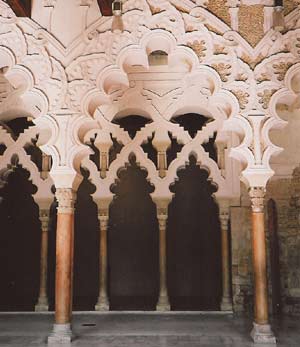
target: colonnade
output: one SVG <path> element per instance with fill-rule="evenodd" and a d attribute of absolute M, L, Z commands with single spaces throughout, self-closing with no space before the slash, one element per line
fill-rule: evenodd
<path fill-rule="evenodd" d="M 95 307 L 95 311 L 109 311 L 109 299 L 107 291 L 108 253 L 107 240 L 107 236 L 109 216 L 109 206 L 112 199 L 104 199 L 98 202 L 98 213 L 100 241 L 99 248 L 99 290 L 98 299 Z M 155 199 L 155 203 L 157 207 L 157 216 L 159 228 L 159 265 L 160 279 L 159 296 L 156 308 L 157 311 L 170 311 L 170 305 L 167 284 L 167 253 L 166 249 L 167 237 L 166 233 L 168 216 L 168 206 L 171 199 Z M 221 229 L 222 257 L 222 275 L 223 293 L 220 307 L 222 311 L 232 311 L 232 301 L 230 280 L 229 231 L 228 227 L 229 215 L 229 203 L 225 202 L 220 202 L 220 216 L 219 214 Z M 36 312 L 48 311 L 49 307 L 47 292 L 47 265 L 49 214 L 49 210 L 40 210 L 41 230 L 42 234 L 41 241 L 40 282 L 39 296 L 35 309 Z M 69 210 L 61 205 L 66 202 L 61 202 L 58 206 L 58 212 L 57 233 L 59 233 L 60 227 L 69 218 L 73 218 L 74 211 Z M 73 240 L 68 240 L 66 234 L 61 240 L 56 242 L 58 247 L 64 247 L 58 242 L 71 242 L 73 251 Z M 69 228 L 70 237 L 73 238 L 73 226 L 66 224 Z M 61 190 L 56 195 L 58 201 L 62 199 Z M 62 254 L 57 249 L 57 255 Z M 67 217 L 63 214 L 72 215 Z M 66 191 L 62 194 L 66 195 Z M 56 291 L 59 291 L 57 287 Z"/>
<path fill-rule="evenodd" d="M 58 202 L 57 215 L 56 246 L 56 253 L 55 322 L 53 330 L 48 339 L 49 343 L 59 343 L 65 341 L 71 341 L 72 335 L 71 327 L 72 307 L 73 277 L 74 237 L 74 206 L 76 198 L 76 193 L 73 189 L 61 188 L 56 189 L 56 198 Z M 159 260 L 160 282 L 158 302 L 156 307 L 157 311 L 170 311 L 170 305 L 167 284 L 167 253 L 166 251 L 168 208 L 171 199 L 158 198 L 154 199 L 157 209 L 157 216 L 159 228 Z M 107 235 L 109 216 L 109 206 L 112 199 L 105 199 L 97 201 L 98 209 L 98 216 L 100 228 L 99 261 L 99 293 L 97 302 L 95 306 L 95 311 L 109 311 L 109 299 L 107 291 L 107 256 L 108 252 L 107 243 Z M 230 280 L 229 237 L 229 230 L 228 228 L 230 204 L 228 200 L 219 201 L 219 213 L 221 229 L 220 237 L 222 242 L 222 273 L 223 293 L 220 305 L 221 310 L 226 311 L 232 311 L 232 301 Z M 40 289 L 38 301 L 35 310 L 38 311 L 48 311 L 47 286 L 47 234 L 49 219 L 49 211 L 41 210 L 40 214 L 42 238 L 41 239 L 41 252 Z"/>
<path fill-rule="evenodd" d="M 56 264 L 56 283 L 55 322 L 52 334 L 49 337 L 49 342 L 71 341 L 72 335 L 71 327 L 72 307 L 73 274 L 74 238 L 74 205 L 76 197 L 75 191 L 71 189 L 57 189 L 56 196 L 58 202 L 57 219 Z M 259 342 L 276 340 L 269 325 L 268 308 L 266 252 L 264 220 L 264 203 L 265 189 L 261 187 L 252 187 L 249 192 L 252 210 L 252 241 L 253 263 L 255 298 L 254 326 L 251 335 L 255 341 Z M 159 224 L 159 251 L 160 287 L 158 301 L 156 309 L 160 311 L 170 311 L 167 283 L 167 275 L 166 228 L 167 224 L 169 199 L 154 199 L 157 207 L 157 216 Z M 107 232 L 109 216 L 109 208 L 110 200 L 98 201 L 98 215 L 100 227 L 99 261 L 100 279 L 98 300 L 94 310 L 101 311 L 109 311 L 109 300 L 107 290 Z M 230 203 L 226 200 L 219 200 L 219 214 L 221 230 L 222 260 L 222 281 L 223 293 L 220 307 L 222 311 L 232 311 L 232 302 L 230 278 L 229 224 Z M 49 218 L 49 212 L 41 209 L 40 213 L 42 238 L 41 239 L 41 257 L 40 288 L 36 311 L 48 311 L 47 286 L 47 234 Z"/>

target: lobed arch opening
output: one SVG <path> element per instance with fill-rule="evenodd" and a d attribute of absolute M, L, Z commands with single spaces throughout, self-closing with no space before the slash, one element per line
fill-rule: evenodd
<path fill-rule="evenodd" d="M 108 282 L 110 298 L 110 309 L 115 310 L 155 310 L 158 295 L 159 281 L 158 254 L 158 222 L 156 216 L 156 207 L 151 197 L 154 187 L 149 182 L 147 178 L 148 174 L 146 170 L 140 167 L 136 160 L 135 154 L 129 156 L 129 161 L 123 168 L 118 171 L 118 178 L 111 187 L 114 197 L 110 205 L 109 212 L 108 235 Z"/>
<path fill-rule="evenodd" d="M 174 196 L 169 206 L 167 230 L 167 267 L 169 295 L 172 310 L 219 310 L 222 292 L 221 258 L 220 229 L 218 217 L 218 207 L 213 196 L 218 189 L 216 184 L 211 180 L 208 168 L 199 165 L 196 154 L 191 151 L 188 161 L 185 166 L 178 168 L 177 174 L 179 178 L 169 187 Z M 176 261 L 180 256 L 181 262 Z"/>
<path fill-rule="evenodd" d="M 33 311 L 38 295 L 39 290 L 40 256 L 40 245 L 41 239 L 39 215 L 39 210 L 37 205 L 34 200 L 37 189 L 30 178 L 30 172 L 19 163 L 19 159 L 17 155 L 13 155 L 7 168 L 3 170 L 3 175 L 2 189 L 0 189 L 0 205 L 1 227 L 0 237 L 2 246 L 0 267 L 2 278 L 0 308 L 1 311 Z"/>

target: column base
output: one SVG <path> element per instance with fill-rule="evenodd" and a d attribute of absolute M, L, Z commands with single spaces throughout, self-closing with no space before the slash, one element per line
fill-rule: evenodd
<path fill-rule="evenodd" d="M 169 311 L 171 310 L 169 301 L 167 297 L 165 296 L 161 297 L 160 297 L 156 307 L 156 311 L 159 311 L 164 312 Z"/>
<path fill-rule="evenodd" d="M 47 312 L 49 311 L 49 307 L 48 305 L 44 305 L 39 304 L 35 305 L 35 312 Z"/>
<path fill-rule="evenodd" d="M 221 311 L 233 311 L 233 307 L 232 300 L 230 298 L 224 297 L 221 302 L 220 307 Z"/>
<path fill-rule="evenodd" d="M 37 304 L 35 306 L 35 312 L 42 312 L 49 311 L 49 307 L 47 298 L 39 298 Z"/>
<path fill-rule="evenodd" d="M 258 324 L 254 322 L 253 323 L 253 328 L 250 334 L 254 342 L 254 343 L 261 344 L 276 344 L 276 338 L 269 324 Z"/>
<path fill-rule="evenodd" d="M 48 336 L 48 345 L 53 345 L 53 347 L 60 344 L 69 344 L 73 341 L 73 337 L 71 329 L 71 324 L 69 323 L 67 324 L 54 324 L 52 333 Z"/>
<path fill-rule="evenodd" d="M 105 297 L 99 297 L 97 304 L 95 306 L 95 311 L 109 311 L 109 302 L 107 298 Z"/>

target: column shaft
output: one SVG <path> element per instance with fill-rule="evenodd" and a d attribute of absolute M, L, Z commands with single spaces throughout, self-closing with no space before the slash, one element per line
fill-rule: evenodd
<path fill-rule="evenodd" d="M 71 324 L 73 289 L 73 269 L 74 247 L 74 208 L 75 194 L 72 189 L 59 188 L 56 192 L 56 196 L 58 201 L 57 227 L 56 234 L 56 264 L 55 287 L 55 322 L 53 331 L 48 338 L 48 343 L 50 344 L 57 345 L 63 343 L 70 343 L 72 338 Z"/>
<path fill-rule="evenodd" d="M 229 218 L 229 206 L 227 206 L 225 211 L 221 206 L 220 209 L 221 233 L 221 238 L 222 260 L 222 287 L 223 291 L 222 295 L 221 308 L 222 311 L 232 311 L 232 298 L 231 294 L 230 271 L 230 263 L 229 240 L 229 229 L 228 231 L 229 225 L 228 226 Z"/>
<path fill-rule="evenodd" d="M 41 247 L 40 270 L 40 281 L 39 296 L 38 301 L 35 307 L 35 311 L 41 312 L 42 311 L 48 311 L 47 283 L 48 255 L 48 232 L 49 212 L 47 211 L 41 210 L 40 213 L 41 227 L 42 231 L 41 240 Z"/>
<path fill-rule="evenodd" d="M 253 328 L 251 335 L 255 343 L 276 343 L 276 339 L 269 324 L 268 313 L 268 299 L 267 276 L 266 246 L 264 220 L 264 201 L 265 191 L 264 187 L 252 187 L 249 192 L 252 206 L 252 255 L 254 279 L 255 302 L 254 303 L 254 319 Z"/>
<path fill-rule="evenodd" d="M 55 298 L 55 324 L 65 324 L 70 323 L 71 319 L 72 302 L 72 256 L 73 248 L 72 244 L 73 240 L 73 232 L 74 215 L 72 214 L 58 213 L 57 218 L 57 229 L 56 252 L 56 275 Z"/>
<path fill-rule="evenodd" d="M 107 292 L 107 237 L 108 213 L 108 209 L 99 213 L 98 217 L 100 222 L 100 237 L 99 260 L 99 268 L 100 272 L 99 277 L 99 295 L 97 303 L 94 310 L 101 311 L 109 311 L 109 302 Z"/>
<path fill-rule="evenodd" d="M 252 212 L 252 220 L 253 224 L 252 235 L 252 246 L 254 278 L 255 292 L 255 322 L 258 324 L 268 324 L 268 308 L 267 285 L 267 278 L 266 255 L 265 233 L 264 226 L 264 212 Z"/>
<path fill-rule="evenodd" d="M 159 311 L 170 311 L 170 306 L 167 287 L 167 269 L 166 238 L 166 233 L 167 213 L 167 209 L 163 209 L 158 212 L 159 230 L 159 255 L 160 277 L 160 287 L 159 298 L 156 309 Z"/>

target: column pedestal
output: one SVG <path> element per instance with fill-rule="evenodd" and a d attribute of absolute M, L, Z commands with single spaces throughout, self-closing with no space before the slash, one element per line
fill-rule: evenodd
<path fill-rule="evenodd" d="M 48 336 L 48 345 L 52 345 L 54 347 L 59 344 L 71 344 L 72 340 L 72 334 L 71 325 L 72 324 L 69 323 L 65 324 L 54 324 L 52 333 Z"/>
<path fill-rule="evenodd" d="M 253 328 L 250 334 L 254 342 L 254 343 L 261 344 L 276 344 L 276 339 L 270 325 L 268 324 L 257 324 L 254 322 L 253 324 Z"/>
<path fill-rule="evenodd" d="M 40 272 L 40 285 L 38 302 L 35 306 L 35 312 L 41 312 L 48 311 L 49 307 L 47 293 L 47 278 L 48 258 L 47 260 L 48 254 L 48 234 L 49 214 L 49 210 L 40 210 L 40 216 L 42 233 L 41 242 L 41 249 Z"/>
<path fill-rule="evenodd" d="M 75 194 L 72 189 L 63 189 L 61 188 L 56 190 L 56 195 L 58 202 L 57 227 L 56 238 L 56 268 L 55 303 L 55 323 L 52 332 L 48 338 L 48 343 L 54 345 L 70 343 L 72 339 L 71 325 L 72 307 L 73 258 L 74 228 L 74 208 Z"/>
<path fill-rule="evenodd" d="M 253 329 L 251 333 L 251 337 L 255 343 L 264 343 L 273 344 L 277 342 L 269 324 L 268 309 L 268 299 L 267 276 L 266 249 L 264 219 L 264 203 L 265 189 L 262 187 L 252 187 L 249 193 L 252 206 L 252 255 L 254 279 L 255 300 L 254 305 L 255 308 L 254 313 L 254 318 Z"/>

